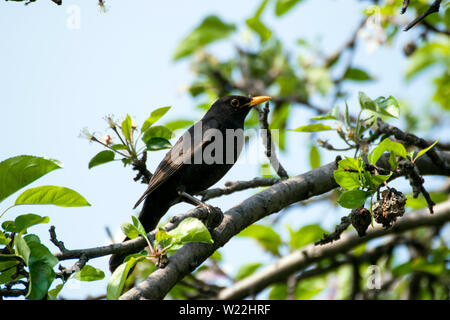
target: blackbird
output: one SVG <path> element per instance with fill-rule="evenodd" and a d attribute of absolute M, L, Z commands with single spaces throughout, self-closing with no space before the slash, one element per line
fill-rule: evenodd
<path fill-rule="evenodd" d="M 170 207 L 182 201 L 196 205 L 206 205 L 191 195 L 209 188 L 216 183 L 229 171 L 236 161 L 242 149 L 244 138 L 243 133 L 244 121 L 252 107 L 272 99 L 267 96 L 249 97 L 233 95 L 223 97 L 217 100 L 200 120 L 186 131 L 164 157 L 151 178 L 147 189 L 135 205 L 134 209 L 144 200 L 143 207 L 138 218 L 147 232 L 154 229 Z M 110 267 L 111 273 L 122 263 L 127 254 L 112 254 L 110 261 Z"/>

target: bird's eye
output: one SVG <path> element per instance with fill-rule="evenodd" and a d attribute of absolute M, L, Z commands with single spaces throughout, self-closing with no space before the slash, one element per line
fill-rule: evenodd
<path fill-rule="evenodd" d="M 238 99 L 232 99 L 231 101 L 231 105 L 236 108 L 239 107 L 239 103 Z"/>

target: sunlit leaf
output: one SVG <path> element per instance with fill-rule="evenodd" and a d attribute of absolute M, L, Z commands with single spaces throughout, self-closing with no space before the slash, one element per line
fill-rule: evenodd
<path fill-rule="evenodd" d="M 82 269 L 74 274 L 74 278 L 81 281 L 95 281 L 104 279 L 105 275 L 103 271 L 90 265 L 85 265 Z"/>
<path fill-rule="evenodd" d="M 243 237 L 249 237 L 254 239 L 265 249 L 269 251 L 274 254 L 278 254 L 278 249 L 281 242 L 281 238 L 271 227 L 257 224 L 253 224 L 248 227 L 239 233 L 238 236 Z"/>
<path fill-rule="evenodd" d="M 147 150 L 154 151 L 165 149 L 168 149 L 172 147 L 171 143 L 167 139 L 159 137 L 151 137 L 146 143 Z"/>
<path fill-rule="evenodd" d="M 420 157 L 427 152 L 436 145 L 440 138 L 438 138 L 433 144 L 426 148 L 419 151 L 413 161 L 414 162 Z"/>
<path fill-rule="evenodd" d="M 0 163 L 0 202 L 13 193 L 46 174 L 52 171 L 63 167 L 62 163 L 56 160 L 39 157 L 23 155 L 7 159 Z"/>
<path fill-rule="evenodd" d="M 49 217 L 45 216 L 45 218 L 35 214 L 24 214 L 16 217 L 15 221 L 6 221 L 2 223 L 2 227 L 7 231 L 19 233 L 28 230 L 26 229 L 34 225 L 44 223 L 48 223 L 49 221 Z"/>
<path fill-rule="evenodd" d="M 263 265 L 260 263 L 249 263 L 241 266 L 237 272 L 235 278 L 237 280 L 241 280 L 249 276 L 254 273 L 257 269 L 261 267 Z"/>
<path fill-rule="evenodd" d="M 132 122 L 132 120 L 128 113 L 125 119 L 122 123 L 121 126 L 122 132 L 126 140 L 131 141 Z"/>
<path fill-rule="evenodd" d="M 177 47 L 174 54 L 174 61 L 187 56 L 193 53 L 200 48 L 205 46 L 215 41 L 228 37 L 236 28 L 233 24 L 228 24 L 224 22 L 217 16 L 212 15 L 205 18 L 201 24 L 196 28 L 185 38 L 182 41 Z"/>
<path fill-rule="evenodd" d="M 275 11 L 276 16 L 281 16 L 288 12 L 290 10 L 302 0 L 277 0 L 276 4 Z"/>
<path fill-rule="evenodd" d="M 343 206 L 342 207 L 351 209 L 356 208 L 362 207 L 366 201 L 367 197 L 371 194 L 367 192 L 362 190 L 354 189 L 355 190 L 350 190 L 343 192 L 340 196 L 338 200 L 339 205 Z"/>
<path fill-rule="evenodd" d="M 293 130 L 293 131 L 300 132 L 315 132 L 322 131 L 333 130 L 333 128 L 327 125 L 319 124 L 310 124 L 312 125 L 301 126 Z"/>
<path fill-rule="evenodd" d="M 351 67 L 347 69 L 344 75 L 344 79 L 356 81 L 368 81 L 373 80 L 373 77 L 371 76 L 365 71 L 359 68 L 358 68 Z"/>
<path fill-rule="evenodd" d="M 290 236 L 290 240 L 289 244 L 292 249 L 298 249 L 303 247 L 308 244 L 315 242 L 321 239 L 326 231 L 321 227 L 317 224 L 312 224 L 310 225 L 306 225 L 300 228 L 299 230 L 295 231 L 290 228 L 289 229 Z"/>
<path fill-rule="evenodd" d="M 144 132 L 145 131 L 157 121 L 165 115 L 171 107 L 169 106 L 165 107 L 162 107 L 155 110 L 151 113 L 150 117 L 146 119 L 142 126 L 141 131 L 142 132 Z"/>
<path fill-rule="evenodd" d="M 90 206 L 86 199 L 74 190 L 65 187 L 53 186 L 42 186 L 34 188 L 28 189 L 21 194 L 15 201 L 15 205 L 35 205 L 50 204 L 63 207 L 71 207 Z"/>
<path fill-rule="evenodd" d="M 321 161 L 320 154 L 318 149 L 316 146 L 312 145 L 310 149 L 309 159 L 310 161 L 310 165 L 312 169 L 316 169 L 316 168 L 320 167 Z"/>
<path fill-rule="evenodd" d="M 115 154 L 113 151 L 108 150 L 104 150 L 95 155 L 90 161 L 88 165 L 89 170 L 90 169 L 93 167 L 109 162 L 114 160 Z"/>

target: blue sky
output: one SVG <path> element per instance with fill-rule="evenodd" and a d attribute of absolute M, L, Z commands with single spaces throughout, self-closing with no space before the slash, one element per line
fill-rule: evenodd
<path fill-rule="evenodd" d="M 155 108 L 170 105 L 171 109 L 165 119 L 184 117 L 199 119 L 202 115 L 194 110 L 195 103 L 183 89 L 193 78 L 187 59 L 174 63 L 172 58 L 176 45 L 208 14 L 218 14 L 224 21 L 238 23 L 241 28 L 245 19 L 253 14 L 260 1 L 217 1 L 106 1 L 108 12 L 100 13 L 96 1 L 64 1 L 62 6 L 42 0 L 25 7 L 20 3 L 0 1 L 1 58 L 0 63 L 0 104 L 2 119 L 0 130 L 2 151 L 1 159 L 23 154 L 52 157 L 63 162 L 66 168 L 52 173 L 31 185 L 61 185 L 78 190 L 93 206 L 86 208 L 29 207 L 29 212 L 49 216 L 60 238 L 69 249 L 92 247 L 105 244 L 107 240 L 105 225 L 117 232 L 121 222 L 130 220 L 132 206 L 146 187 L 133 181 L 134 173 L 117 162 L 88 170 L 87 163 L 101 148 L 78 137 L 81 128 L 87 127 L 94 131 L 105 131 L 108 125 L 102 118 L 109 113 L 121 118 L 128 113 L 142 123 Z M 282 19 L 274 18 L 271 6 L 264 15 L 264 19 L 289 48 L 293 49 L 298 38 L 319 41 L 329 54 L 345 42 L 359 23 L 365 2 L 336 0 L 332 1 L 306 1 Z M 362 90 L 372 97 L 393 95 L 400 99 L 414 100 L 414 105 L 421 106 L 427 101 L 430 93 L 427 80 L 405 83 L 403 77 L 406 64 L 400 47 L 418 34 L 413 30 L 407 34 L 402 32 L 392 48 L 380 48 L 372 54 L 361 48 L 355 58 L 355 65 L 363 66 L 380 80 L 371 84 L 347 86 L 353 93 L 348 101 L 355 109 L 357 91 Z M 331 211 L 327 205 L 314 206 L 301 209 L 284 221 L 297 227 L 304 223 L 321 222 L 329 229 L 345 211 Z M 223 249 L 224 258 L 238 262 L 269 261 L 249 240 L 236 239 Z M 292 176 L 309 170 L 308 156 L 304 149 L 295 149 L 281 156 L 282 162 Z M 93 283 L 73 284 L 61 292 L 65 298 L 78 298 L 105 293 L 106 281 Z M 259 173 L 259 165 L 240 165 L 232 169 L 218 185 L 223 185 L 224 181 L 252 178 Z M 224 57 L 231 53 L 233 43 L 243 43 L 243 32 L 238 32 L 231 42 L 222 42 L 211 47 L 212 52 Z M 209 202 L 225 210 L 253 192 L 249 191 Z M 291 124 L 292 128 L 302 125 L 311 113 L 300 108 L 295 111 Z M 71 17 L 70 8 L 75 5 L 80 11 L 80 29 L 70 29 L 67 24 Z M 290 143 L 310 145 L 309 136 L 291 133 L 289 137 Z M 165 151 L 150 154 L 149 169 L 155 169 Z M 48 227 L 36 227 L 33 231 L 48 243 Z M 96 259 L 88 263 L 106 270 L 106 259 Z M 179 214 L 190 207 L 181 203 L 169 212 Z M 23 207 L 8 211 L 8 219 L 25 212 Z M 335 155 L 322 153 L 325 162 L 331 161 Z M 15 197 L 1 204 L 6 207 Z M 228 265 L 231 270 L 236 271 L 236 266 Z"/>

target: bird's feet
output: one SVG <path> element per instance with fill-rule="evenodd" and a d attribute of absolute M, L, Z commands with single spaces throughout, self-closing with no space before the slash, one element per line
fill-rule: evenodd
<path fill-rule="evenodd" d="M 198 210 L 194 211 L 192 215 L 190 214 L 186 215 L 185 217 L 189 216 L 193 216 L 201 220 L 207 227 L 207 228 L 211 230 L 218 226 L 222 222 L 223 218 L 223 213 L 220 208 L 212 206 L 199 200 L 196 198 L 185 192 L 180 190 L 178 193 L 185 201 L 194 205 L 198 208 L 203 210 Z M 176 218 L 172 221 L 179 220 L 179 219 Z"/>

